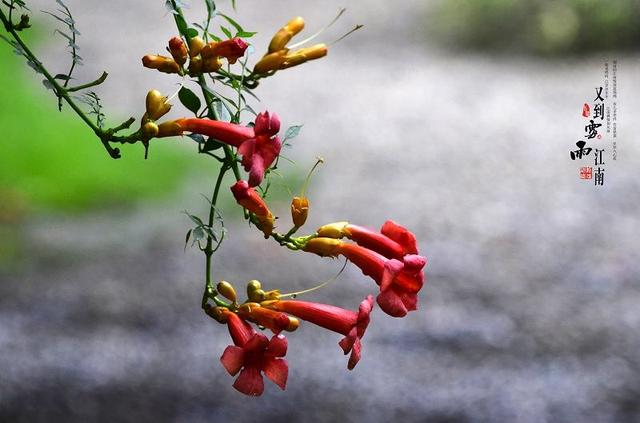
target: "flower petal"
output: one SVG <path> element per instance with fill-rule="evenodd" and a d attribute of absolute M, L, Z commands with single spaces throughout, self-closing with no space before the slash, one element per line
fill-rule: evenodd
<path fill-rule="evenodd" d="M 251 187 L 255 187 L 261 183 L 264 177 L 265 167 L 263 158 L 257 154 L 253 154 L 249 171 L 249 178 L 248 182 Z M 244 157 L 243 160 L 244 163 Z"/>
<path fill-rule="evenodd" d="M 254 396 L 260 396 L 264 390 L 264 383 L 263 378 L 258 369 L 254 367 L 245 367 L 235 381 L 233 387 L 244 394 Z"/>
<path fill-rule="evenodd" d="M 418 252 L 416 239 L 413 233 L 391 220 L 387 220 L 383 225 L 381 229 L 381 233 L 401 245 L 407 254 L 417 254 Z"/>
<path fill-rule="evenodd" d="M 380 285 L 381 291 L 386 291 L 391 285 L 396 275 L 403 269 L 404 265 L 401 261 L 394 259 L 390 259 L 385 263 L 382 278 Z"/>
<path fill-rule="evenodd" d="M 266 354 L 275 357 L 283 357 L 286 355 L 288 344 L 286 337 L 283 335 L 277 335 L 272 337 L 267 348 Z"/>
<path fill-rule="evenodd" d="M 269 357 L 265 360 L 265 364 L 263 369 L 265 376 L 277 385 L 283 390 L 285 390 L 287 380 L 288 376 L 288 364 L 286 360 L 278 358 Z"/>
<path fill-rule="evenodd" d="M 351 354 L 348 363 L 348 367 L 347 365 L 348 370 L 353 370 L 353 369 L 359 361 L 361 357 L 361 342 L 359 338 L 356 338 L 356 340 L 351 351 Z"/>
<path fill-rule="evenodd" d="M 342 349 L 344 353 L 344 354 L 348 354 L 352 349 L 354 344 L 358 338 L 357 333 L 357 329 L 354 327 L 344 338 L 340 340 L 338 344 Z"/>
<path fill-rule="evenodd" d="M 236 346 L 230 345 L 225 350 L 220 358 L 220 360 L 224 368 L 228 371 L 230 375 L 234 376 L 239 372 L 242 367 L 244 359 L 244 352 L 242 348 Z"/>
<path fill-rule="evenodd" d="M 243 346 L 244 352 L 260 352 L 266 349 L 269 342 L 266 336 L 260 333 L 255 333 L 251 339 Z"/>
<path fill-rule="evenodd" d="M 384 312 L 393 317 L 404 317 L 408 312 L 407 308 L 400 297 L 398 295 L 393 289 L 389 289 L 381 292 L 377 297 L 377 302 L 380 307 Z"/>

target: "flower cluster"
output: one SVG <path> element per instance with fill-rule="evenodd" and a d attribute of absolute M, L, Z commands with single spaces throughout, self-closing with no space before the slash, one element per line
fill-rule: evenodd
<path fill-rule="evenodd" d="M 307 236 L 295 236 L 296 232 L 305 224 L 310 211 L 310 203 L 305 193 L 310 177 L 322 159 L 310 170 L 299 196 L 294 196 L 290 204 L 292 228 L 281 234 L 275 226 L 276 217 L 267 204 L 266 190 L 261 184 L 281 153 L 282 143 L 279 135 L 281 123 L 277 114 L 266 111 L 256 114 L 253 124 L 240 124 L 242 94 L 245 82 L 256 86 L 259 80 L 273 75 L 276 71 L 292 67 L 327 55 L 327 48 L 323 43 L 304 48 L 289 43 L 304 27 L 304 19 L 297 17 L 291 20 L 274 35 L 265 54 L 254 66 L 252 71 L 238 78 L 229 70 L 221 70 L 221 57 L 233 65 L 244 53 L 248 43 L 239 38 L 205 44 L 199 37 L 188 38 L 189 47 L 177 36 L 168 41 L 171 57 L 147 56 L 143 58 L 143 65 L 163 72 L 198 76 L 198 83 L 202 85 L 203 73 L 216 73 L 218 80 L 232 78 L 230 85 L 237 88 L 239 100 L 236 113 L 229 122 L 218 120 L 215 113 L 210 113 L 212 99 L 206 97 L 208 116 L 184 117 L 155 123 L 171 109 L 168 99 L 153 89 L 148 94 L 140 131 L 144 140 L 188 134 L 196 138 L 206 137 L 224 146 L 224 158 L 217 157 L 223 165 L 214 193 L 210 211 L 209 222 L 214 220 L 215 203 L 224 171 L 233 168 L 236 179 L 230 190 L 237 204 L 244 209 L 244 216 L 260 230 L 266 239 L 273 238 L 279 245 L 295 251 L 304 251 L 324 257 L 344 257 L 373 279 L 378 287 L 376 302 L 383 311 L 392 317 L 402 317 L 417 309 L 419 292 L 425 281 L 423 269 L 427 259 L 419 254 L 416 237 L 407 229 L 388 219 L 378 232 L 346 222 L 326 224 Z M 221 281 L 214 288 L 208 271 L 202 306 L 207 315 L 228 327 L 232 342 L 223 352 L 220 361 L 229 374 L 237 377 L 233 385 L 239 392 L 256 397 L 264 392 L 264 376 L 282 389 L 286 387 L 289 368 L 285 357 L 288 345 L 284 332 L 295 332 L 303 321 L 342 335 L 338 345 L 348 358 L 347 369 L 353 370 L 362 357 L 362 342 L 374 305 L 374 295 L 368 295 L 354 311 L 332 305 L 300 300 L 296 297 L 322 287 L 325 283 L 304 291 L 283 294 L 279 289 L 265 291 L 258 280 L 249 281 L 246 287 L 246 300 L 239 302 L 235 288 L 229 282 Z M 207 239 L 206 245 L 198 244 L 205 253 L 209 270 L 215 236 L 211 225 L 195 219 Z M 238 164 L 248 173 L 246 179 L 239 173 Z M 256 328 L 273 333 L 270 338 Z"/>
<path fill-rule="evenodd" d="M 230 64 L 234 64 L 239 58 L 243 56 L 248 45 L 245 41 L 240 38 L 233 38 L 218 42 L 214 42 L 205 43 L 203 39 L 199 37 L 194 37 L 189 40 L 189 47 L 188 50 L 183 40 L 179 37 L 174 37 L 169 40 L 168 47 L 171 57 L 159 55 L 145 55 L 142 59 L 143 66 L 152 69 L 156 69 L 161 72 L 166 73 L 170 73 L 183 74 L 187 73 L 191 76 L 196 76 L 203 73 L 209 73 L 217 71 L 222 67 L 222 63 L 221 59 L 225 58 Z M 187 70 L 185 73 L 185 66 L 189 60 Z"/>

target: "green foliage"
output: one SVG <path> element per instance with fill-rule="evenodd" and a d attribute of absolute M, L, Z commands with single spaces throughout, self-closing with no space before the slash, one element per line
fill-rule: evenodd
<path fill-rule="evenodd" d="M 23 60 L 11 54 L 8 47 L 0 45 L 0 75 L 4 76 L 0 81 L 0 185 L 0 217 L 4 216 L 8 219 L 20 210 L 40 210 L 78 212 L 107 204 L 118 205 L 166 195 L 178 188 L 188 170 L 189 163 L 194 164 L 193 151 L 189 151 L 170 139 L 152 141 L 149 160 L 144 161 L 142 145 L 123 145 L 123 157 L 118 160 L 110 159 L 91 130 L 67 109 L 61 113 L 56 109 L 56 98 L 40 87 L 31 83 L 33 79 Z M 141 92 L 141 111 L 144 97 Z"/>
<path fill-rule="evenodd" d="M 442 0 L 429 11 L 425 27 L 429 36 L 435 38 L 441 43 L 464 48 L 526 52 L 545 54 L 581 53 L 600 50 L 637 48 L 637 41 L 640 37 L 640 10 L 637 0 L 598 1 L 590 0 L 542 0 L 529 2 L 513 0 Z"/>

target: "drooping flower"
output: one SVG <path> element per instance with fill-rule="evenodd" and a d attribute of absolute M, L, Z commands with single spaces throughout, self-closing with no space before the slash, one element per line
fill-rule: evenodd
<path fill-rule="evenodd" d="M 361 340 L 370 321 L 370 314 L 373 307 L 373 297 L 370 295 L 361 302 L 357 312 L 330 305 L 296 300 L 276 300 L 263 302 L 264 307 L 288 313 L 307 321 L 345 336 L 339 343 L 345 354 L 351 353 L 348 363 L 348 369 L 352 370 L 361 358 Z"/>
<path fill-rule="evenodd" d="M 407 254 L 400 260 L 394 258 L 389 259 L 374 251 L 356 244 L 341 241 L 336 239 L 319 237 L 312 239 L 306 244 L 304 250 L 323 256 L 344 256 L 361 269 L 364 274 L 371 277 L 380 287 L 380 292 L 376 299 L 377 303 L 384 312 L 394 317 L 404 317 L 409 311 L 417 310 L 417 294 L 424 284 L 424 273 L 422 269 L 426 264 L 426 258 L 415 254 Z"/>
<path fill-rule="evenodd" d="M 280 138 L 276 135 L 279 131 L 280 127 L 280 121 L 278 117 L 275 113 L 271 115 L 266 111 L 256 117 L 254 129 L 256 137 L 245 141 L 239 146 L 238 151 L 242 156 L 242 164 L 244 168 L 249 174 L 249 185 L 253 187 L 258 185 L 263 181 L 265 170 L 271 166 L 280 153 L 281 147 L 281 143 Z"/>
<path fill-rule="evenodd" d="M 303 226 L 307 219 L 309 211 L 309 202 L 308 198 L 304 197 L 299 197 L 295 196 L 292 200 L 290 208 L 291 208 L 291 214 L 293 223 L 296 228 Z"/>
<path fill-rule="evenodd" d="M 320 237 L 341 238 L 345 237 L 354 241 L 359 245 L 374 251 L 390 259 L 393 258 L 400 260 L 407 254 L 418 254 L 417 243 L 415 236 L 407 229 L 391 220 L 387 220 L 383 225 L 379 233 L 363 227 L 351 224 L 347 222 L 337 222 L 320 227 L 317 231 Z"/>
<path fill-rule="evenodd" d="M 156 69 L 164 73 L 179 73 L 181 69 L 174 59 L 165 56 L 157 55 L 145 55 L 142 59 L 143 66 L 152 69 Z"/>
<path fill-rule="evenodd" d="M 249 185 L 253 187 L 258 185 L 263 181 L 265 170 L 271 166 L 281 151 L 281 141 L 277 134 L 280 128 L 280 120 L 276 114 L 265 111 L 257 116 L 253 128 L 231 123 L 197 118 L 185 118 L 174 121 L 185 131 L 202 134 L 238 148 L 238 152 L 242 155 L 242 164 L 245 170 L 249 172 Z"/>
<path fill-rule="evenodd" d="M 230 333 L 234 344 L 227 347 L 220 359 L 221 363 L 233 377 L 240 372 L 240 374 L 233 384 L 234 388 L 247 395 L 258 396 L 264 392 L 264 383 L 262 373 L 284 391 L 288 375 L 288 365 L 286 360 L 282 358 L 286 355 L 287 347 L 287 339 L 282 335 L 275 335 L 269 340 L 263 335 L 255 331 L 249 324 L 236 314 L 227 311 L 225 315 Z"/>
<path fill-rule="evenodd" d="M 269 237 L 273 231 L 275 218 L 262 198 L 246 181 L 240 180 L 230 188 L 237 202 L 243 207 L 255 215 L 258 222 L 257 227 L 264 233 L 265 237 Z"/>

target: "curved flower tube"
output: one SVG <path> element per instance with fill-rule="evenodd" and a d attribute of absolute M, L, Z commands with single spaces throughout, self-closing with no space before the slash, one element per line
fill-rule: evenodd
<path fill-rule="evenodd" d="M 225 368 L 233 377 L 240 372 L 232 387 L 247 395 L 258 396 L 264 392 L 264 384 L 262 373 L 284 391 L 288 375 L 288 365 L 286 360 L 282 358 L 286 355 L 287 347 L 287 339 L 282 335 L 276 335 L 269 340 L 263 335 L 254 331 L 248 323 L 234 313 L 225 311 L 228 326 L 234 345 L 228 345 L 220 359 Z"/>
<path fill-rule="evenodd" d="M 242 164 L 245 170 L 249 172 L 249 185 L 253 187 L 258 185 L 263 181 L 265 170 L 271 166 L 281 151 L 281 141 L 277 134 L 280 128 L 280 121 L 277 115 L 266 111 L 257 115 L 253 128 L 231 123 L 198 118 L 183 118 L 175 121 L 183 130 L 212 137 L 222 142 L 238 148 L 238 152 L 242 155 Z"/>
<path fill-rule="evenodd" d="M 317 231 L 320 237 L 341 238 L 345 237 L 354 241 L 359 245 L 376 252 L 390 259 L 393 258 L 400 260 L 407 254 L 418 254 L 417 243 L 415 236 L 410 231 L 391 220 L 387 220 L 381 228 L 380 233 L 375 232 L 369 229 L 345 222 L 337 222 L 320 227 Z"/>
<path fill-rule="evenodd" d="M 302 319 L 345 336 L 339 343 L 345 354 L 351 353 L 348 363 L 348 369 L 352 370 L 361 358 L 361 340 L 370 321 L 370 314 L 373 307 L 373 297 L 370 295 L 361 302 L 357 312 L 330 305 L 296 300 L 280 300 L 266 301 L 262 303 L 264 307 L 291 314 Z"/>
<path fill-rule="evenodd" d="M 241 180 L 235 183 L 231 188 L 234 197 L 239 204 L 246 209 L 255 214 L 258 221 L 258 228 L 264 233 L 265 237 L 269 237 L 273 231 L 275 218 L 262 198 L 246 181 Z"/>
<path fill-rule="evenodd" d="M 426 258 L 413 254 L 407 254 L 400 260 L 394 258 L 389 259 L 374 251 L 358 245 L 330 238 L 312 238 L 304 248 L 305 251 L 312 252 L 322 256 L 328 256 L 335 257 L 341 254 L 359 267 L 364 274 L 371 277 L 380 287 L 380 292 L 376 299 L 377 303 L 384 312 L 394 317 L 403 317 L 410 311 L 417 310 L 417 294 L 424 284 L 424 273 L 422 269 L 426 264 Z"/>

